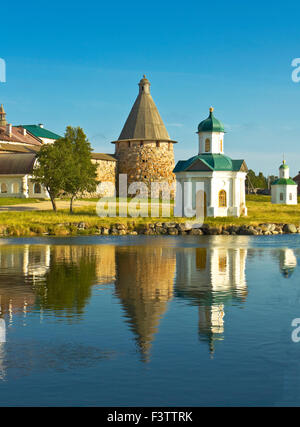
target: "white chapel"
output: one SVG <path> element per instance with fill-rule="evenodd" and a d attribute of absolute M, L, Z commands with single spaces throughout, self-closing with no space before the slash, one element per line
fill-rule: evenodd
<path fill-rule="evenodd" d="M 297 183 L 290 178 L 289 173 L 289 168 L 284 159 L 283 162 L 279 168 L 279 178 L 271 184 L 271 200 L 272 204 L 278 204 L 297 205 Z"/>
<path fill-rule="evenodd" d="M 225 132 L 223 124 L 219 120 L 214 117 L 213 108 L 209 109 L 209 117 L 201 122 L 198 127 L 199 149 L 198 155 L 187 160 L 179 161 L 176 165 L 174 171 L 177 183 L 177 189 L 179 183 L 182 190 L 182 194 L 178 194 L 176 205 L 178 210 L 178 204 L 182 203 L 182 216 L 191 216 L 187 213 L 191 210 L 196 209 L 196 193 L 199 186 L 197 183 L 202 187 L 204 216 L 216 217 L 221 216 L 231 216 L 238 217 L 242 215 L 247 215 L 247 211 L 245 199 L 245 180 L 248 169 L 244 160 L 234 160 L 224 154 L 224 136 Z"/>

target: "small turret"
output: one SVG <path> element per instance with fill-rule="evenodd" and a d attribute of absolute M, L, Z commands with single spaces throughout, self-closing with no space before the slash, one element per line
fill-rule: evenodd
<path fill-rule="evenodd" d="M 224 148 L 223 143 L 224 135 L 225 131 L 222 122 L 215 118 L 213 114 L 214 108 L 210 107 L 209 111 L 209 115 L 207 119 L 203 120 L 198 126 L 199 144 L 199 154 L 203 154 L 207 153 L 214 154 L 224 154 Z"/>
<path fill-rule="evenodd" d="M 4 110 L 3 104 L 1 104 L 0 109 L 0 126 L 6 126 L 7 122 L 6 121 L 6 114 Z"/>
<path fill-rule="evenodd" d="M 282 164 L 279 168 L 279 176 L 280 178 L 289 179 L 289 166 L 287 165 L 285 160 L 283 160 Z"/>

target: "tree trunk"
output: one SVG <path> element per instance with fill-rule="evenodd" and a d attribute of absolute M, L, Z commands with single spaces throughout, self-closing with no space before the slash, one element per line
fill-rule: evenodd
<path fill-rule="evenodd" d="M 71 196 L 70 203 L 70 212 L 72 215 L 73 211 L 73 204 L 74 196 Z"/>
<path fill-rule="evenodd" d="M 50 197 L 53 209 L 56 213 L 57 210 L 56 203 L 54 197 L 53 198 L 50 194 Z"/>

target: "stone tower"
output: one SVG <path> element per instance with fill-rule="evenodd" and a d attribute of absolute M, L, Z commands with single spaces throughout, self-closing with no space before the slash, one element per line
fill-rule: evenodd
<path fill-rule="evenodd" d="M 120 135 L 117 141 L 112 141 L 115 145 L 115 155 L 118 161 L 118 174 L 127 174 L 127 179 L 128 185 L 134 182 L 142 182 L 146 184 L 150 195 L 151 182 L 159 182 L 162 189 L 175 184 L 175 176 L 173 173 L 174 165 L 174 156 L 173 145 L 176 141 L 171 140 L 155 104 L 150 93 L 150 82 L 144 75 L 139 84 L 139 93 L 132 108 Z"/>
<path fill-rule="evenodd" d="M 6 114 L 4 110 L 3 104 L 1 104 L 0 109 L 0 126 L 6 126 Z"/>

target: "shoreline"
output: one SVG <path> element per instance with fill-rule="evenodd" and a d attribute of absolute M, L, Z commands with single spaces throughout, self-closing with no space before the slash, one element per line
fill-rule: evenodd
<path fill-rule="evenodd" d="M 300 225 L 296 225 L 292 223 L 262 223 L 258 225 L 245 224 L 239 225 L 228 224 L 228 225 L 209 224 L 205 223 L 201 225 L 190 222 L 163 222 L 141 223 L 132 222 L 124 223 L 117 222 L 109 224 L 90 224 L 82 221 L 80 222 L 49 224 L 40 225 L 36 224 L 28 225 L 28 228 L 6 225 L 0 225 L 0 238 L 15 237 L 59 236 L 101 235 L 105 236 L 140 235 L 170 235 L 168 236 L 184 235 L 259 235 L 300 234 Z"/>

